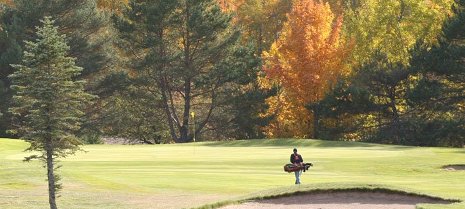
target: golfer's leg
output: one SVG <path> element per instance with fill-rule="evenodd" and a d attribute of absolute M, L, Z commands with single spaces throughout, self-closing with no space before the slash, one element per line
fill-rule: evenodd
<path fill-rule="evenodd" d="M 295 175 L 296 179 L 295 184 L 300 184 L 300 171 L 295 171 Z"/>

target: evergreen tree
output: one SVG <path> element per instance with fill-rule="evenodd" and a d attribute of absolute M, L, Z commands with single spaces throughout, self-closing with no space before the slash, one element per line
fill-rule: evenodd
<path fill-rule="evenodd" d="M 171 111 L 166 93 L 168 91 L 171 80 L 170 76 L 172 72 L 168 68 L 173 59 L 173 55 L 170 49 L 170 29 L 174 23 L 173 14 L 178 4 L 178 1 L 167 1 L 159 0 L 155 1 L 137 0 L 131 0 L 126 9 L 122 11 L 122 15 L 114 18 L 116 28 L 118 29 L 121 40 L 120 47 L 124 57 L 127 57 L 127 66 L 129 73 L 131 82 L 134 85 L 135 91 L 143 91 L 136 94 L 140 96 L 138 104 L 149 103 L 145 108 L 150 109 L 156 109 L 159 113 L 162 109 L 165 115 Z M 174 133 L 175 131 L 172 120 L 166 118 L 166 115 L 162 122 L 167 122 L 171 128 L 170 133 Z M 109 105 L 115 105 L 109 100 Z M 175 136 L 170 137 L 176 141 Z M 162 101 L 162 95 L 164 96 Z"/>
<path fill-rule="evenodd" d="M 0 136 L 4 135 L 4 130 L 8 129 L 11 117 L 7 112 L 11 99 L 12 92 L 9 90 L 10 82 L 6 77 L 15 71 L 10 65 L 20 63 L 24 49 L 24 41 L 31 41 L 37 38 L 33 28 L 39 24 L 39 20 L 45 16 L 57 17 L 56 23 L 59 27 L 60 33 L 66 34 L 67 40 L 70 47 L 70 55 L 77 58 L 76 63 L 83 68 L 82 76 L 89 80 L 95 81 L 96 74 L 109 67 L 112 63 L 111 57 L 107 51 L 111 49 L 109 36 L 111 35 L 111 30 L 107 27 L 109 19 L 107 14 L 98 10 L 94 0 L 14 0 L 11 5 L 4 5 L 0 11 L 0 98 L 0 112 L 4 113 L 3 121 L 0 118 Z M 90 82 L 87 88 L 90 88 Z"/>
<path fill-rule="evenodd" d="M 465 67 L 464 63 L 465 53 L 465 0 L 456 0 L 453 9 L 453 13 L 444 23 L 442 36 L 439 37 L 439 43 L 431 48 L 419 47 L 414 52 L 411 64 L 414 71 L 418 73 L 418 81 L 414 88 L 410 89 L 408 97 L 409 104 L 416 107 L 417 111 L 418 121 L 422 122 L 424 130 L 436 130 L 431 134 L 436 137 L 434 140 L 446 145 L 462 147 L 465 143 Z"/>
<path fill-rule="evenodd" d="M 262 128 L 266 126 L 272 118 L 268 117 L 261 117 L 260 113 L 265 111 L 267 107 L 265 100 L 274 94 L 276 94 L 275 89 L 268 91 L 263 90 L 258 87 L 257 81 L 252 81 L 241 93 L 235 96 L 231 97 L 232 111 L 233 118 L 231 119 L 233 127 L 232 131 L 235 133 L 229 136 L 239 139 L 251 139 L 264 138 L 265 136 L 262 131 Z"/>
<path fill-rule="evenodd" d="M 164 112 L 171 138 L 177 142 L 186 142 L 192 139 L 193 135 L 199 136 L 207 125 L 211 129 L 216 129 L 212 120 L 221 118 L 215 117 L 229 108 L 227 95 L 239 92 L 245 76 L 254 75 L 254 67 L 245 55 L 249 49 L 238 46 L 239 32 L 231 26 L 231 16 L 221 11 L 216 1 L 212 0 L 147 1 L 141 0 L 134 0 L 129 2 L 128 10 L 124 11 L 122 18 L 115 18 L 116 25 L 122 37 L 125 51 L 134 58 L 130 66 L 133 71 L 135 81 L 140 88 L 152 92 L 152 98 L 157 98 L 152 106 L 146 108 L 158 108 Z M 191 119 L 190 115 L 192 111 L 196 111 L 196 129 L 191 131 L 189 127 Z"/>
<path fill-rule="evenodd" d="M 50 17 L 46 17 L 42 22 L 43 26 L 37 28 L 37 39 L 33 42 L 26 42 L 23 60 L 19 65 L 12 65 L 16 71 L 9 76 L 12 80 L 12 89 L 16 92 L 13 97 L 14 105 L 10 110 L 17 120 L 13 131 L 31 144 L 27 151 L 39 151 L 41 153 L 27 157 L 26 160 L 38 159 L 46 163 L 48 181 L 49 201 L 51 209 L 57 208 L 56 201 L 56 192 L 62 187 L 59 183 L 59 177 L 55 172 L 57 168 L 57 159 L 72 154 L 79 149 L 79 140 L 72 134 L 80 128 L 80 118 L 83 114 L 82 109 L 92 97 L 83 91 L 84 81 L 74 79 L 81 74 L 82 68 L 76 66 L 74 58 L 68 56 L 70 48 L 66 43 L 64 35 L 60 35 L 58 31 Z"/>
<path fill-rule="evenodd" d="M 348 138 L 349 134 L 354 139 L 360 139 L 388 143 L 402 143 L 405 139 L 401 131 L 402 118 L 406 113 L 405 94 L 406 96 L 406 85 L 408 82 L 409 71 L 406 66 L 398 62 L 390 62 L 385 54 L 377 53 L 373 60 L 365 64 L 347 81 L 340 81 L 331 92 L 329 92 L 321 102 L 311 105 L 319 110 L 320 115 L 327 120 L 322 120 L 322 126 L 319 127 L 326 137 Z"/>

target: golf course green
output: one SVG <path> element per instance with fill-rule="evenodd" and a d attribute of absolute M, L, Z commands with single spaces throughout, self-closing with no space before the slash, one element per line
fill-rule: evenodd
<path fill-rule="evenodd" d="M 230 202 L 309 190 L 362 188 L 369 189 L 381 188 L 433 196 L 462 202 L 445 205 L 421 204 L 416 207 L 432 209 L 447 208 L 465 208 L 465 170 L 444 170 L 442 166 L 452 164 L 465 164 L 465 149 L 397 146 L 361 143 L 312 140 L 277 139 L 275 140 L 245 140 L 225 142 L 206 142 L 182 144 L 150 145 L 83 145 L 84 152 L 79 152 L 75 155 L 61 160 L 62 167 L 58 171 L 62 178 L 63 189 L 57 203 L 60 208 L 174 208 L 209 207 Z M 48 197 L 45 170 L 40 162 L 22 162 L 23 158 L 31 153 L 22 152 L 29 145 L 21 140 L 0 139 L 0 208 L 18 209 L 23 208 L 48 208 Z M 315 166 L 302 175 L 302 185 L 298 186 L 294 185 L 294 174 L 283 172 L 283 165 L 287 163 L 293 147 L 297 147 L 305 162 L 312 162 Z"/>

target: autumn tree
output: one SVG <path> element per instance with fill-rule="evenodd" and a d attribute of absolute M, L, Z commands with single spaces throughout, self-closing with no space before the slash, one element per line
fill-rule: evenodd
<path fill-rule="evenodd" d="M 317 101 L 323 97 L 328 88 L 344 71 L 343 59 L 346 55 L 346 48 L 340 39 L 342 23 L 342 16 L 336 17 L 332 12 L 328 3 L 321 1 L 301 0 L 295 2 L 291 11 L 288 15 L 288 19 L 279 38 L 272 46 L 270 50 L 264 53 L 265 66 L 263 71 L 264 75 L 260 85 L 265 89 L 277 88 L 277 94 L 267 99 L 269 108 L 263 116 L 274 115 L 274 120 L 264 129 L 269 137 L 308 137 L 313 136 L 313 119 L 316 115 L 305 108 L 306 104 Z"/>
<path fill-rule="evenodd" d="M 355 69 L 353 74 L 347 79 L 341 80 L 335 88 L 325 96 L 326 97 L 315 106 L 321 108 L 324 119 L 320 130 L 329 138 L 359 140 L 421 146 L 452 146 L 463 147 L 464 141 L 464 85 L 464 76 L 463 59 L 465 52 L 463 44 L 464 7 L 465 1 L 455 1 L 452 13 L 443 24 L 441 32 L 433 42 L 438 42 L 431 46 L 430 39 L 420 35 L 414 48 L 408 52 L 407 58 L 394 62 L 395 57 L 382 53 L 386 48 L 381 49 L 365 63 Z M 405 59 L 410 62 L 405 63 Z"/>
<path fill-rule="evenodd" d="M 408 65 L 410 55 L 410 51 L 418 40 L 423 40 L 424 46 L 430 46 L 436 42 L 436 37 L 441 31 L 441 26 L 443 21 L 450 12 L 450 6 L 454 0 L 435 0 L 427 1 L 409 0 L 389 1 L 367 0 L 361 0 L 351 1 L 344 1 L 344 22 L 343 35 L 345 40 L 353 40 L 355 43 L 353 50 L 349 57 L 350 63 L 354 68 L 370 61 L 372 56 L 379 52 L 386 55 L 391 62 L 401 62 Z"/>
<path fill-rule="evenodd" d="M 218 3 L 220 7 L 223 11 L 237 11 L 238 7 L 243 4 L 245 0 L 217 0 Z"/>
<path fill-rule="evenodd" d="M 245 43 L 251 43 L 255 46 L 258 57 L 263 53 L 261 52 L 268 50 L 269 48 L 278 38 L 283 25 L 287 18 L 287 14 L 291 9 L 292 1 L 288 0 L 272 0 L 268 1 L 258 0 L 244 0 L 237 9 L 236 14 L 237 24 L 242 28 L 243 32 L 242 41 Z"/>
<path fill-rule="evenodd" d="M 129 0 L 97 0 L 97 7 L 104 10 L 108 10 L 109 11 L 118 13 L 119 12 L 128 4 Z"/>
<path fill-rule="evenodd" d="M 261 56 L 262 52 L 268 50 L 270 47 L 278 38 L 283 25 L 287 18 L 286 14 L 291 10 L 292 0 L 272 0 L 268 1 L 258 0 L 218 0 L 223 10 L 234 13 L 232 24 L 239 28 L 241 32 L 240 40 L 241 44 L 253 50 L 253 54 L 247 53 L 245 54 L 248 58 L 243 57 L 250 63 L 257 66 L 252 72 L 256 72 L 260 71 L 262 67 Z M 264 138 L 261 128 L 267 124 L 268 117 L 263 118 L 259 116 L 266 108 L 264 99 L 272 94 L 274 91 L 264 91 L 260 89 L 257 79 L 257 75 L 253 74 L 247 77 L 248 84 L 241 87 L 240 93 L 234 93 L 230 98 L 228 103 L 232 105 L 232 113 L 224 114 L 220 116 L 228 126 L 221 125 L 223 130 L 230 130 L 232 134 L 227 134 L 232 137 L 246 139 L 249 138 Z M 222 114 L 230 111 L 221 111 Z"/>
<path fill-rule="evenodd" d="M 0 0 L 0 5 L 13 5 L 13 0 Z"/>
<path fill-rule="evenodd" d="M 59 183 L 59 177 L 55 172 L 58 167 L 56 158 L 65 157 L 79 149 L 80 141 L 73 135 L 80 127 L 80 118 L 83 114 L 83 109 L 92 96 L 84 92 L 84 81 L 75 79 L 83 69 L 75 65 L 75 58 L 69 57 L 70 48 L 66 43 L 64 35 L 60 35 L 57 27 L 53 26 L 54 21 L 47 17 L 42 21 L 43 26 L 37 28 L 37 40 L 33 42 L 26 42 L 24 57 L 21 63 L 13 66 L 16 70 L 10 77 L 13 83 L 12 87 L 15 92 L 14 105 L 10 110 L 17 119 L 14 132 L 30 143 L 29 151 L 37 151 L 38 153 L 26 158 L 26 160 L 37 159 L 43 161 L 47 170 L 47 174 L 50 209 L 56 209 L 56 192 L 62 187 Z"/>

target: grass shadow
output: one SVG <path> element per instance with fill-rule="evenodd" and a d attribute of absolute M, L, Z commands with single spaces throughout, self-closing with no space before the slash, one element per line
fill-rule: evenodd
<path fill-rule="evenodd" d="M 445 165 L 440 168 L 446 170 L 451 171 L 465 171 L 465 164 L 448 164 L 450 165 Z"/>
<path fill-rule="evenodd" d="M 211 142 L 204 144 L 204 146 L 223 147 L 307 147 L 330 148 L 336 148 L 340 147 L 355 148 L 359 147 L 362 148 L 381 148 L 384 150 L 398 150 L 411 149 L 416 147 L 394 145 L 390 145 L 370 143 L 363 142 L 341 141 L 318 140 L 312 139 L 253 139 L 249 140 L 222 141 L 215 142 Z"/>
<path fill-rule="evenodd" d="M 465 148 L 460 149 L 453 152 L 459 153 L 461 153 L 465 154 Z"/>

